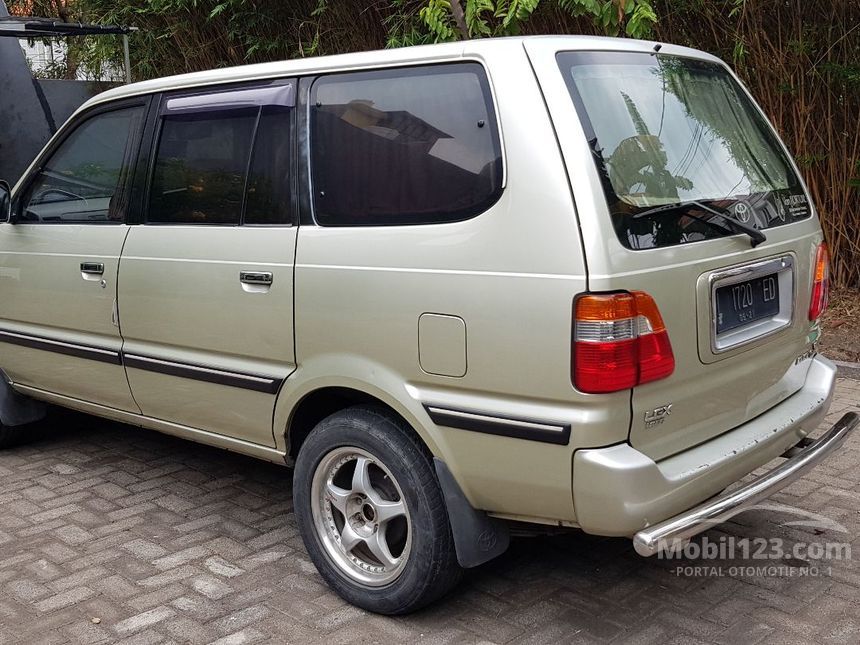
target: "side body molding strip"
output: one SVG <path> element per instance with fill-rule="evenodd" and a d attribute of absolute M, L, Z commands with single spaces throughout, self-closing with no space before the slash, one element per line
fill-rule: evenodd
<path fill-rule="evenodd" d="M 153 357 L 122 353 L 118 351 L 104 348 L 62 341 L 0 329 L 0 342 L 92 360 L 143 370 L 271 394 L 277 394 L 284 377 L 233 372 L 200 365 L 173 362 Z"/>
<path fill-rule="evenodd" d="M 0 330 L 0 342 L 8 343 L 40 350 L 49 351 L 86 359 L 94 360 L 118 365 L 121 364 L 120 353 L 113 350 L 61 341 L 4 330 Z"/>
<path fill-rule="evenodd" d="M 437 425 L 465 430 L 515 438 L 562 445 L 568 445 L 571 429 L 570 424 L 557 423 L 535 420 L 496 416 L 472 411 L 461 410 L 425 404 L 424 407 L 433 422 Z"/>
<path fill-rule="evenodd" d="M 144 356 L 123 353 L 123 360 L 126 367 L 138 369 L 185 378 L 273 394 L 277 393 L 283 379 L 278 377 L 255 375 L 226 371 L 209 367 L 175 362 Z"/>

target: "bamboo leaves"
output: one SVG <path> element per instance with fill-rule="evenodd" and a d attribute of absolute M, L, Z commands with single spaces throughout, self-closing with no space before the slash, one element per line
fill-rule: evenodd
<path fill-rule="evenodd" d="M 441 42 L 469 38 L 516 35 L 541 4 L 541 0 L 424 0 L 418 14 L 423 27 L 427 32 L 429 42 Z M 543 0 L 544 4 L 554 3 L 572 16 L 589 16 L 604 33 L 611 35 L 625 34 L 640 38 L 648 36 L 658 18 L 650 0 Z M 406 3 L 402 0 L 396 4 L 402 6 Z M 399 44 L 390 40 L 390 46 Z"/>

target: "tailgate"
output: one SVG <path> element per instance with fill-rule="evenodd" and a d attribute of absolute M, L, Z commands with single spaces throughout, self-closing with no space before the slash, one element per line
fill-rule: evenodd
<path fill-rule="evenodd" d="M 549 38 L 525 42 L 554 124 L 570 181 L 586 255 L 589 292 L 644 291 L 653 297 L 663 317 L 677 364 L 672 376 L 631 389 L 630 443 L 653 459 L 665 458 L 738 426 L 768 410 L 802 387 L 819 330 L 807 317 L 817 248 L 822 238 L 819 224 L 798 171 L 759 110 L 721 62 L 705 53 L 663 44 L 658 57 L 650 42 Z M 757 245 L 735 222 L 763 230 L 767 240 Z M 692 202 L 696 208 L 677 209 Z"/>
<path fill-rule="evenodd" d="M 592 289 L 640 289 L 653 296 L 663 316 L 675 356 L 676 368 L 671 377 L 636 387 L 632 390 L 630 443 L 653 459 L 660 459 L 707 440 L 760 415 L 801 388 L 811 361 L 810 350 L 818 335 L 818 328 L 807 320 L 812 267 L 820 234 L 813 232 L 803 237 L 730 256 L 699 259 L 629 275 L 602 278 L 593 282 Z M 742 317 L 749 291 L 753 291 L 754 308 L 763 308 L 762 314 L 772 314 L 763 299 L 772 294 L 779 309 L 773 314 L 748 322 L 732 320 L 736 301 Z M 718 317 L 723 323 L 718 332 Z"/>

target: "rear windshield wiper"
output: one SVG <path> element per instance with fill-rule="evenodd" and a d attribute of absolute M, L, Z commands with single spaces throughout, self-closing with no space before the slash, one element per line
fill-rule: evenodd
<path fill-rule="evenodd" d="M 691 206 L 695 206 L 719 217 L 725 223 L 724 227 L 735 233 L 743 233 L 751 237 L 751 244 L 753 248 L 767 239 L 763 232 L 754 227 L 739 221 L 728 215 L 727 211 L 717 209 L 696 200 L 687 201 L 657 206 L 638 213 L 632 216 L 634 220 L 660 213 L 681 210 Z M 684 213 L 689 217 L 708 223 L 712 223 L 708 219 L 689 213 Z"/>

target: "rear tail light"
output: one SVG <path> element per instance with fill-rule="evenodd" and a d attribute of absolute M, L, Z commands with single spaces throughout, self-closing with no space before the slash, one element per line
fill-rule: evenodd
<path fill-rule="evenodd" d="M 584 295 L 575 301 L 573 350 L 572 355 L 572 375 L 575 388 L 586 393 L 605 393 L 629 389 L 635 386 L 669 376 L 674 370 L 675 362 L 668 334 L 656 304 L 650 296 L 643 292 Z"/>
<path fill-rule="evenodd" d="M 822 242 L 818 247 L 816 255 L 811 298 L 808 315 L 809 321 L 815 321 L 822 315 L 826 308 L 829 300 L 829 252 L 826 243 Z"/>

